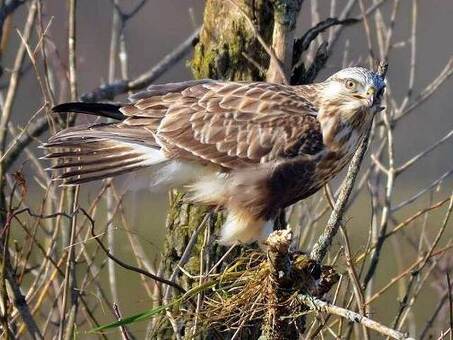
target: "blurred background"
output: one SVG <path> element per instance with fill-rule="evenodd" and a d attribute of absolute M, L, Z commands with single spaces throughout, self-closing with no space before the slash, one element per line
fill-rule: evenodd
<path fill-rule="evenodd" d="M 128 55 L 127 65 L 130 80 L 156 64 L 202 24 L 204 0 L 149 0 L 127 23 L 124 32 Z M 81 95 L 107 82 L 109 69 L 109 55 L 113 9 L 111 0 L 79 0 L 77 10 L 77 62 L 78 90 Z M 440 74 L 453 56 L 453 1 L 449 0 L 418 1 L 416 33 L 416 60 L 414 84 L 412 91 L 415 97 Z M 439 140 L 453 130 L 453 82 L 449 78 L 436 91 L 433 97 L 418 107 L 398 125 L 395 131 L 395 161 L 401 164 Z M 145 174 L 126 195 L 123 202 L 132 230 L 138 237 L 151 261 L 157 261 L 165 239 L 165 217 L 168 193 L 153 193 L 148 187 Z M 453 182 L 449 174 L 453 168 L 453 139 L 449 139 L 399 177 L 394 189 L 393 204 L 397 204 L 428 186 L 444 174 L 447 174 L 437 189 L 419 198 L 410 208 L 413 212 L 442 197 L 448 197 L 453 189 Z M 399 15 L 394 27 L 393 40 L 395 45 L 390 54 L 388 79 L 393 97 L 404 98 L 407 94 L 410 77 L 410 43 L 413 1 L 401 1 Z M 345 28 L 326 66 L 316 80 L 321 81 L 345 65 L 349 65 L 366 64 L 368 53 L 367 40 L 361 23 Z M 38 81 L 27 59 L 12 111 L 12 120 L 17 127 L 23 126 L 42 105 L 43 101 Z M 47 31 L 62 62 L 67 61 L 67 3 L 61 0 L 43 1 L 43 20 L 50 24 Z M 119 304 L 124 315 L 141 311 L 149 306 L 148 296 L 142 293 L 141 278 L 118 268 L 118 288 Z M 422 220 L 399 239 L 400 247 L 386 246 L 379 270 L 384 271 L 375 284 L 379 286 L 402 269 L 394 257 L 394 250 L 399 248 L 401 259 L 412 257 L 414 250 L 406 244 L 418 241 L 418 233 L 422 225 Z M 369 199 L 363 194 L 363 199 L 357 200 L 347 215 L 353 251 L 357 251 L 364 247 L 369 233 L 363 227 L 371 220 Z M 305 0 L 298 23 L 296 37 L 301 35 L 320 20 L 329 17 L 332 10 L 330 1 L 315 1 Z M 437 304 L 440 292 L 444 288 L 434 280 L 414 306 L 413 318 L 417 320 L 417 324 L 421 329 Z M 11 70 L 20 39 L 15 29 L 21 30 L 29 7 L 23 6 L 13 14 L 13 31 L 2 61 L 4 72 L 2 88 L 6 87 L 5 76 Z M 400 306 L 398 300 L 404 292 L 404 285 L 391 288 L 386 296 L 372 307 L 373 317 L 390 324 L 393 314 Z M 163 74 L 155 83 L 172 82 L 193 79 L 189 65 L 190 54 Z M 115 253 L 127 262 L 133 259 L 124 227 L 119 221 L 115 221 Z M 82 186 L 80 205 L 88 207 L 98 192 L 100 184 Z M 23 159 L 18 159 L 11 170 L 22 169 L 29 182 L 33 183 L 34 169 Z M 133 0 L 118 1 L 119 6 L 126 12 L 134 8 L 141 1 Z M 393 1 L 385 1 L 380 9 L 386 21 L 391 15 Z M 444 215 L 443 211 L 433 213 L 430 218 L 434 233 Z M 40 203 L 38 186 L 32 185 L 30 195 L 37 201 L 30 200 L 29 205 L 37 207 Z M 101 308 L 95 311 L 101 321 L 111 321 L 111 315 Z M 145 331 L 146 323 L 134 325 L 132 329 L 139 336 Z M 107 283 L 107 271 L 104 266 L 99 276 L 101 284 Z M 38 141 L 29 150 L 40 157 L 43 151 L 37 149 Z M 95 220 L 100 226 L 107 220 L 100 212 Z M 13 231 L 13 236 L 19 243 L 23 233 Z M 80 116 L 76 123 L 88 122 L 92 118 Z M 452 225 L 450 221 L 446 239 L 453 236 Z M 360 11 L 357 5 L 350 17 L 360 16 Z M 361 170 L 366 170 L 371 164 L 368 156 Z M 58 101 L 68 100 L 68 94 L 63 91 Z M 449 271 L 453 263 L 448 259 L 444 265 Z M 338 1 L 336 13 L 342 8 L 342 1 Z M 341 180 L 340 176 L 333 183 L 335 189 Z M 94 289 L 86 293 L 96 299 Z M 373 1 L 363 1 L 368 7 Z M 118 68 L 115 78 L 120 79 Z M 402 212 L 402 216 L 409 214 L 407 210 Z M 112 339 L 120 335 L 111 333 Z M 126 95 L 116 99 L 126 100 Z M 33 47 L 38 37 L 34 36 Z M 327 39 L 328 31 L 322 35 Z M 91 338 L 85 334 L 80 338 Z"/>
<path fill-rule="evenodd" d="M 204 1 L 186 0 L 149 0 L 143 7 L 128 23 L 125 29 L 125 35 L 127 42 L 129 74 L 131 78 L 142 73 L 158 62 L 184 40 L 202 23 Z M 78 6 L 77 48 L 78 88 L 81 94 L 90 91 L 107 81 L 112 17 L 112 0 L 79 0 Z M 420 1 L 418 6 L 416 72 L 413 92 L 417 93 L 433 80 L 445 66 L 453 54 L 452 29 L 453 2 L 448 0 L 434 0 L 430 1 Z M 413 114 L 400 126 L 401 132 L 397 134 L 397 159 L 402 161 L 425 146 L 436 141 L 450 131 L 453 125 L 453 104 L 450 98 L 452 91 L 451 83 L 447 83 L 436 94 L 435 100 L 428 101 Z M 400 96 L 405 95 L 409 78 L 410 51 L 402 46 L 407 46 L 411 28 L 411 1 L 401 1 L 400 15 L 394 29 L 394 39 L 401 41 L 401 47 L 393 49 L 390 54 L 390 71 L 388 77 L 395 95 Z M 346 28 L 325 68 L 316 80 L 321 81 L 342 67 L 346 43 L 349 49 L 349 59 L 356 64 L 365 64 L 368 53 L 366 37 L 360 24 Z M 419 184 L 427 184 L 431 175 L 436 176 L 448 170 L 453 160 L 453 152 L 447 152 L 453 144 L 447 143 L 423 161 L 423 166 L 414 167 L 411 171 L 406 173 L 408 184 L 412 181 L 423 181 Z M 53 19 L 48 31 L 54 42 L 62 59 L 66 61 L 67 11 L 65 1 L 48 0 L 44 8 L 44 14 L 48 20 Z M 27 72 L 25 80 L 20 83 L 18 96 L 25 96 L 28 101 L 16 101 L 15 111 L 24 113 L 16 116 L 25 120 L 43 103 L 36 78 L 33 72 Z M 171 82 L 192 79 L 191 71 L 187 64 L 188 57 L 164 74 L 157 82 Z M 312 25 L 310 1 L 306 0 L 301 12 L 296 35 L 301 35 Z M 330 1 L 319 1 L 318 8 L 322 19 L 330 16 Z M 119 2 L 125 12 L 135 7 L 140 1 L 128 0 Z M 15 49 L 9 48 L 5 54 L 5 65 L 12 65 Z M 388 16 L 392 9 L 392 0 L 381 6 L 384 15 Z M 26 8 L 21 8 L 15 15 L 18 24 L 26 12 Z M 19 44 L 19 37 L 14 34 L 10 37 Z M 360 15 L 358 7 L 352 16 Z"/>

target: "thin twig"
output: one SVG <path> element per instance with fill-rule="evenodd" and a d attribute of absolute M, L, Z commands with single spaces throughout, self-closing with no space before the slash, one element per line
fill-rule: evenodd
<path fill-rule="evenodd" d="M 126 326 L 125 325 L 121 325 L 120 327 L 121 333 L 123 340 L 130 340 L 129 332 Z M 118 306 L 116 303 L 113 303 L 113 309 L 118 321 L 120 321 L 122 320 L 122 316 Z"/>
<path fill-rule="evenodd" d="M 21 5 L 25 4 L 27 0 L 6 0 L 2 5 L 0 9 L 0 41 L 2 41 L 3 37 L 3 31 L 5 20 L 18 9 Z"/>
<path fill-rule="evenodd" d="M 365 300 L 361 286 L 359 280 L 353 261 L 351 261 L 351 253 L 349 237 L 348 237 L 346 229 L 340 224 L 340 230 L 344 239 L 347 268 L 352 284 L 354 292 L 355 297 L 357 302 L 357 305 L 361 315 L 365 316 L 366 314 L 365 304 Z M 363 327 L 363 333 L 364 339 L 369 339 L 369 335 L 366 328 L 367 327 Z"/>
<path fill-rule="evenodd" d="M 37 2 L 34 1 L 28 13 L 28 16 L 25 25 L 23 35 L 23 43 L 19 46 L 14 63 L 5 100 L 2 108 L 2 112 L 0 120 L 0 145 L 2 152 L 5 148 L 6 144 L 7 126 L 10 119 L 13 104 L 17 93 L 17 89 L 20 75 L 20 70 L 22 66 L 27 50 L 25 42 L 27 42 L 30 38 L 37 11 Z"/>
<path fill-rule="evenodd" d="M 377 332 L 382 335 L 388 336 L 395 339 L 411 339 L 407 335 L 396 330 L 392 329 L 364 316 L 349 310 L 329 303 L 317 298 L 310 296 L 302 294 L 298 296 L 300 300 L 313 310 L 316 311 L 324 312 L 342 317 L 354 323 L 358 323 L 368 328 Z"/>
<path fill-rule="evenodd" d="M 81 96 L 81 100 L 89 102 L 105 100 L 106 99 L 112 99 L 116 96 L 127 92 L 139 90 L 144 88 L 156 80 L 191 51 L 194 43 L 198 38 L 199 29 L 191 34 L 185 41 L 174 50 L 163 58 L 159 63 L 133 80 L 128 81 L 122 80 L 101 86 Z M 18 158 L 22 151 L 38 137 L 47 131 L 49 127 L 47 117 L 41 117 L 31 124 L 24 134 L 18 139 L 16 143 L 9 147 L 9 154 L 5 156 L 3 162 L 6 172 Z"/>
<path fill-rule="evenodd" d="M 59 339 L 70 340 L 73 336 L 74 330 L 76 327 L 76 318 L 79 305 L 78 296 L 78 292 L 76 284 L 76 272 L 75 251 L 73 246 L 66 250 L 68 252 L 63 290 L 62 312 L 59 331 Z M 77 0 L 68 0 L 68 20 L 69 24 L 68 37 L 69 84 L 71 101 L 75 101 L 78 95 L 77 88 L 76 59 L 76 38 Z M 77 210 L 80 187 L 76 186 L 67 190 L 69 205 L 72 216 L 70 221 L 69 240 L 69 245 L 75 243 L 75 238 L 77 226 L 77 215 L 72 212 Z M 69 302 L 68 317 L 66 321 L 66 307 Z M 70 124 L 72 120 L 70 117 L 66 123 Z"/>
<path fill-rule="evenodd" d="M 432 151 L 443 144 L 444 143 L 450 138 L 453 136 L 453 129 L 438 141 L 432 144 L 427 148 L 423 151 L 416 155 L 405 163 L 396 169 L 395 168 L 396 176 L 400 174 L 416 163 L 417 161 L 421 159 L 427 155 Z"/>
<path fill-rule="evenodd" d="M 72 213 L 58 212 L 46 215 L 35 214 L 29 207 L 23 208 L 14 212 L 14 216 L 16 216 L 25 213 L 33 217 L 45 219 L 55 218 L 59 216 L 64 217 L 70 219 L 75 215 L 82 213 L 87 219 L 90 225 L 90 232 L 94 240 L 98 243 L 101 248 L 106 254 L 111 259 L 124 268 L 141 274 L 146 276 L 154 280 L 173 287 L 178 290 L 182 293 L 186 293 L 186 290 L 177 284 L 148 272 L 140 268 L 135 267 L 127 264 L 122 261 L 111 255 L 107 248 L 104 246 L 102 242 L 97 236 L 94 229 L 95 228 L 95 224 L 94 220 L 85 209 L 79 207 L 74 211 Z"/>
<path fill-rule="evenodd" d="M 194 42 L 198 39 L 200 28 L 198 28 L 185 40 L 166 56 L 158 63 L 150 69 L 146 71 L 133 80 L 122 80 L 101 86 L 94 90 L 86 93 L 81 96 L 81 101 L 92 102 L 108 99 L 112 99 L 116 96 L 129 91 L 135 91 L 146 87 L 156 80 L 174 65 L 188 54 L 192 49 Z"/>
<path fill-rule="evenodd" d="M 419 339 L 422 340 L 427 336 L 429 331 L 433 325 L 437 317 L 441 311 L 444 305 L 449 299 L 449 292 L 445 292 L 439 301 L 431 317 L 427 320 L 425 325 L 420 335 Z"/>
<path fill-rule="evenodd" d="M 448 270 L 447 270 L 446 274 L 448 294 L 449 308 L 449 316 L 450 336 L 450 340 L 452 339 L 453 327 L 453 304 L 452 291 L 452 287 Z"/>

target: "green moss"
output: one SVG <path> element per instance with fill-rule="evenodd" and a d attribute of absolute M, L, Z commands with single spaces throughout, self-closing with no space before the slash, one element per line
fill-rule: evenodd
<path fill-rule="evenodd" d="M 255 34 L 241 12 L 234 9 L 221 2 L 207 1 L 204 20 L 204 24 L 199 41 L 194 51 L 191 67 L 195 78 L 204 78 L 234 80 L 262 80 L 265 75 L 244 57 L 244 53 L 265 69 L 269 63 L 269 57 L 256 38 Z M 267 41 L 271 40 L 273 25 L 273 15 L 268 1 L 256 1 L 255 5 L 256 23 L 261 36 Z"/>

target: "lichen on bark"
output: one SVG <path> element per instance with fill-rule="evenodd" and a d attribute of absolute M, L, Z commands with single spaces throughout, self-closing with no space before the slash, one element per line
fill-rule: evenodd
<path fill-rule="evenodd" d="M 242 11 L 228 1 L 208 0 L 205 5 L 204 19 L 199 42 L 195 48 L 191 66 L 195 79 L 206 78 L 232 80 L 263 80 L 265 76 L 253 63 L 254 62 L 266 70 L 269 63 L 269 57 L 258 41 L 244 14 L 253 20 L 259 34 L 269 43 L 272 36 L 274 15 L 271 2 L 267 0 L 243 1 L 236 1 L 237 5 L 241 7 Z"/>

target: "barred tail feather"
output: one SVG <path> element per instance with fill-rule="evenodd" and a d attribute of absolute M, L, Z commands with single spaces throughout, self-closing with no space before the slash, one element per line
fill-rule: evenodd
<path fill-rule="evenodd" d="M 56 180 L 61 180 L 63 185 L 70 185 L 79 184 L 96 180 L 115 176 L 168 161 L 167 157 L 163 153 L 158 147 L 145 145 L 133 142 L 126 138 L 122 139 L 120 135 L 94 129 L 86 130 L 83 128 L 72 128 L 61 132 L 53 137 L 44 146 L 48 151 L 47 155 L 42 157 L 53 161 L 55 163 L 48 169 L 57 173 Z"/>

